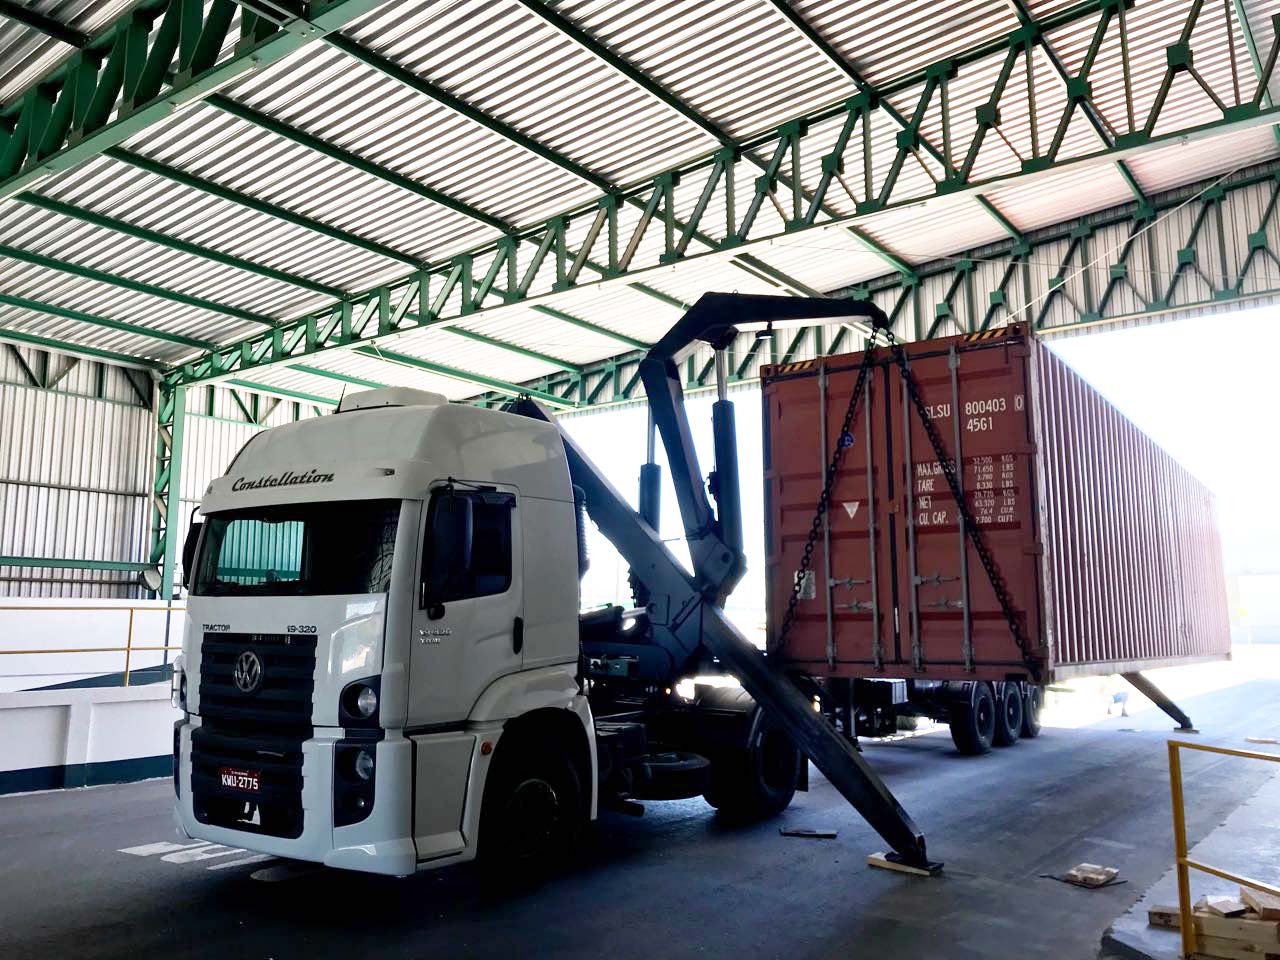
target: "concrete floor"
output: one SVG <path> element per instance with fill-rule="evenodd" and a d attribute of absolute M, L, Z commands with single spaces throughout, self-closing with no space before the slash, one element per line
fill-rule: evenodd
<path fill-rule="evenodd" d="M 170 825 L 171 785 L 165 781 L 0 799 L 0 958 L 318 958 L 589 957 L 851 958 L 857 956 L 1086 959 L 1097 957 L 1102 931 L 1168 869 L 1172 858 L 1165 747 L 1171 725 L 1163 715 L 1150 711 L 1074 729 L 1046 729 L 1041 738 L 980 758 L 960 758 L 944 732 L 868 747 L 868 755 L 928 835 L 931 855 L 948 863 L 944 877 L 928 881 L 868 869 L 863 858 L 884 845 L 821 778 L 777 821 L 740 829 L 723 828 L 702 801 L 651 805 L 643 820 L 608 815 L 596 828 L 594 848 L 580 868 L 523 897 L 486 900 L 468 868 L 395 880 L 320 870 L 295 870 L 277 861 L 241 863 L 248 855 L 217 848 L 121 850 L 175 840 Z M 1240 745 L 1246 735 L 1277 735 L 1280 680 L 1256 680 L 1183 702 L 1208 741 Z M 1198 840 L 1260 788 L 1273 771 L 1197 753 L 1186 758 L 1190 835 Z M 1039 877 L 1084 861 L 1118 866 L 1128 883 L 1090 892 Z M 835 841 L 779 837 L 779 825 L 837 828 Z"/>

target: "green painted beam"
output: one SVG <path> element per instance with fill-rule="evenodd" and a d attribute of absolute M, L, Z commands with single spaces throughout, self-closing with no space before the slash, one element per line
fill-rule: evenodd
<path fill-rule="evenodd" d="M 710 121 L 636 67 L 560 13 L 541 0 L 517 0 L 522 6 L 599 59 L 607 63 L 615 70 L 696 126 L 722 146 L 736 146 L 734 139 L 724 130 Z"/>
<path fill-rule="evenodd" d="M 36 31 L 70 46 L 81 48 L 89 44 L 90 36 L 54 18 L 13 0 L 0 0 L 0 18 L 6 18 L 22 24 Z"/>
<path fill-rule="evenodd" d="M 917 276 L 915 269 L 898 255 L 857 227 L 849 226 L 846 230 L 869 250 L 874 253 L 905 277 L 914 280 Z"/>
<path fill-rule="evenodd" d="M 279 321 L 264 315 L 200 297 L 194 296 L 104 271 L 14 247 L 0 245 L 0 256 L 21 261 L 48 269 L 77 276 L 97 282 L 145 294 L 172 302 L 201 309 L 228 317 L 273 327 L 278 325 Z"/>
<path fill-rule="evenodd" d="M 1039 44 L 1054 71 L 1065 85 L 1072 81 L 1072 75 L 1050 42 L 1043 34 L 1043 29 L 1023 0 L 1007 0 L 1023 23 L 1039 31 Z M 1082 113 L 1091 127 L 1106 147 L 1111 148 L 1115 147 L 1115 139 L 1101 115 L 1088 98 L 1080 103 Z M 1115 166 L 1137 200 L 1144 206 L 1149 207 L 1150 201 L 1128 164 L 1123 160 L 1116 160 Z"/>
<path fill-rule="evenodd" d="M 72 355 L 107 361 L 124 366 L 138 367 L 153 370 L 160 370 L 160 364 L 134 356 L 73 343 L 61 340 L 8 329 L 0 329 L 0 340 L 14 342 L 43 349 L 55 350 Z"/>
<path fill-rule="evenodd" d="M 390 59 L 371 50 L 341 33 L 332 33 L 325 38 L 326 43 L 405 87 L 433 100 L 480 125 L 508 141 L 570 173 L 605 192 L 615 191 L 616 187 L 604 177 L 512 126 L 479 109 Z"/>
<path fill-rule="evenodd" d="M 202 99 L 234 79 L 277 62 L 307 44 L 381 6 L 384 0 L 331 0 L 311 5 L 309 19 L 294 18 L 279 29 L 240 41 L 228 57 L 217 58 L 234 20 L 234 8 L 223 0 L 206 11 L 186 0 L 140 0 L 94 37 L 68 61 L 49 70 L 31 86 L 37 97 L 26 98 L 2 110 L 5 117 L 40 119 L 42 114 L 66 117 L 75 96 L 88 97 L 89 109 L 59 131 L 49 125 L 39 152 L 22 151 L 16 171 L 0 179 L 0 200 L 14 197 L 52 174 L 66 171 L 172 116 L 174 108 Z M 140 47 L 137 41 L 157 19 L 161 24 L 150 47 Z M 191 30 L 175 30 L 184 12 Z M 191 22 L 191 10 L 200 10 L 204 18 L 198 23 Z M 95 60 L 106 63 L 100 70 L 93 66 Z M 57 98 L 44 114 L 49 98 Z"/>
<path fill-rule="evenodd" d="M 796 278 L 750 254 L 744 254 L 733 261 L 736 266 L 758 277 L 762 275 L 766 279 L 790 288 L 792 292 L 805 297 L 823 298 L 825 294 L 809 286 Z"/>
<path fill-rule="evenodd" d="M 227 380 L 227 383 L 264 394 L 278 395 L 285 398 L 319 405 L 336 406 L 338 401 L 331 398 L 299 391 L 273 386 L 254 381 L 238 378 Z"/>
<path fill-rule="evenodd" d="M 1232 0 L 1232 7 L 1237 21 L 1240 27 L 1256 82 L 1263 78 L 1263 66 L 1258 50 L 1254 33 L 1242 0 Z M 1269 107 L 1274 103 L 1269 91 L 1263 93 L 1262 102 Z M 1280 142 L 1280 124 L 1272 128 L 1276 139 Z"/>
<path fill-rule="evenodd" d="M 644 283 L 638 282 L 633 282 L 626 285 L 630 288 L 681 311 L 687 311 L 691 305 L 675 297 Z"/>
<path fill-rule="evenodd" d="M 441 328 L 446 332 L 492 346 L 517 355 L 536 360 L 569 372 L 577 372 L 581 371 L 581 366 L 550 355 L 476 332 L 456 326 L 445 326 Z"/>
<path fill-rule="evenodd" d="M 18 365 L 27 382 L 25 385 L 42 389 L 46 386 L 43 382 L 41 376 L 36 373 L 18 349 L 10 343 L 4 345 L 6 351 Z"/>
<path fill-rule="evenodd" d="M 417 357 L 370 346 L 363 346 L 353 349 L 358 354 L 427 371 L 438 375 L 494 390 L 514 396 L 528 395 L 543 402 L 563 408 L 576 407 L 575 403 L 566 401 L 556 395 L 482 374 L 425 360 Z"/>
<path fill-rule="evenodd" d="M 21 193 L 14 198 L 20 202 L 143 240 L 197 257 L 293 286 L 338 299 L 346 298 L 349 294 L 342 289 L 215 250 L 170 235 L 35 193 Z"/>
<path fill-rule="evenodd" d="M 154 569 L 154 565 L 138 562 L 112 561 L 41 557 L 0 556 L 0 567 L 64 569 L 91 570 L 121 572 L 138 572 L 148 569 Z"/>
<path fill-rule="evenodd" d="M 330 379 L 350 385 L 360 386 L 371 389 L 380 389 L 387 388 L 388 384 L 353 375 L 300 363 L 288 364 L 289 368 L 315 376 Z"/>
<path fill-rule="evenodd" d="M 279 220 L 384 257 L 417 267 L 425 265 L 421 259 L 354 233 L 300 214 L 281 206 L 221 185 L 124 148 L 114 147 L 105 151 L 105 155 L 157 176 Z"/>
<path fill-rule="evenodd" d="M 531 309 L 600 335 L 610 338 L 638 349 L 647 350 L 651 346 L 648 342 L 634 338 L 575 316 L 558 309 L 540 304 L 533 304 Z"/>
<path fill-rule="evenodd" d="M 976 194 L 975 198 L 979 205 L 1002 226 L 1009 235 L 1016 240 L 1022 241 L 1026 238 L 1007 217 L 987 198 L 980 194 Z"/>
<path fill-rule="evenodd" d="M 179 517 L 182 511 L 181 495 L 182 461 L 185 454 L 185 430 L 187 387 L 179 386 L 172 390 L 173 411 L 169 435 L 168 462 L 168 482 L 163 494 L 165 506 L 165 518 L 163 534 L 163 552 L 160 565 L 161 579 L 160 597 L 167 600 L 175 595 L 175 574 L 180 555 L 181 546 L 178 541 Z"/>
<path fill-rule="evenodd" d="M 75 309 L 7 294 L 0 294 L 0 304 L 60 317 L 104 328 L 116 330 L 201 350 L 212 350 L 218 346 L 211 341 L 203 340 L 92 314 Z"/>
<path fill-rule="evenodd" d="M 268 131 L 352 168 L 463 215 L 503 233 L 515 233 L 515 226 L 474 206 L 367 159 L 355 153 L 220 94 L 213 94 L 207 98 L 206 103 L 243 121 Z"/>

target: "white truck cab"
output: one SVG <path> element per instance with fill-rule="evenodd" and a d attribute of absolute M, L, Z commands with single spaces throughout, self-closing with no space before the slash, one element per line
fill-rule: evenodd
<path fill-rule="evenodd" d="M 275 428 L 252 439 L 202 500 L 203 529 L 190 541 L 188 615 L 183 643 L 184 675 L 177 683 L 186 715 L 175 734 L 178 825 L 188 836 L 346 868 L 397 875 L 475 857 L 486 780 L 513 729 L 527 739 L 554 728 L 558 752 L 572 764 L 577 784 L 567 799 L 592 818 L 596 810 L 595 742 L 590 709 L 579 682 L 578 587 L 577 542 L 574 498 L 560 433 L 547 422 L 447 402 L 436 394 L 392 388 L 348 396 L 335 415 Z"/>

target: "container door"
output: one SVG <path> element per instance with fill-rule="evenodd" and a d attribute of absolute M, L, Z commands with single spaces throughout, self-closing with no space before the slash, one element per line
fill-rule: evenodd
<path fill-rule="evenodd" d="M 786 640 L 785 658 L 820 675 L 861 675 L 881 668 L 892 655 L 892 612 L 887 532 L 879 523 L 885 424 L 877 401 L 885 381 L 875 373 L 870 376 L 863 399 L 847 432 L 842 427 L 858 369 L 845 362 L 836 365 L 820 364 L 815 373 L 770 384 L 766 400 L 767 450 L 766 488 L 770 501 L 769 558 L 770 624 L 781 625 L 818 504 L 826 469 L 838 445 L 845 453 L 799 594 L 796 619 Z"/>
<path fill-rule="evenodd" d="M 1001 340 L 989 343 L 980 335 L 909 348 L 910 366 L 930 419 L 949 459 L 960 453 L 962 489 L 997 570 L 1004 581 L 1030 647 L 1039 652 L 1039 548 L 1034 520 L 1034 456 L 1028 412 L 1028 345 L 1020 339 L 1008 339 L 1001 330 Z M 963 679 L 1001 679 L 1026 673 L 1025 663 L 979 555 L 970 542 L 944 473 L 900 375 L 895 372 L 891 398 L 892 443 L 902 485 L 894 503 L 885 506 L 899 516 L 896 571 L 902 653 L 910 675 Z"/>

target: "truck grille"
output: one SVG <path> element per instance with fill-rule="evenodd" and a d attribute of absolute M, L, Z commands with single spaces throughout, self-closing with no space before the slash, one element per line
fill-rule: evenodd
<path fill-rule="evenodd" d="M 192 791 L 195 816 L 202 823 L 294 839 L 302 834 L 303 743 L 312 736 L 311 716 L 316 654 L 316 638 L 278 634 L 205 634 L 202 644 L 200 686 L 201 726 L 192 733 Z M 258 788 L 252 792 L 222 785 L 220 773 L 223 768 L 256 773 Z M 236 664 L 247 653 L 252 653 L 258 665 L 256 683 L 237 685 Z"/>
<path fill-rule="evenodd" d="M 305 730 L 310 735 L 316 649 L 316 637 L 279 634 L 205 634 L 202 645 L 200 680 L 200 714 L 202 718 L 281 733 L 287 730 Z M 260 686 L 247 694 L 237 687 L 235 677 L 237 659 L 247 652 L 254 654 L 260 664 Z"/>

